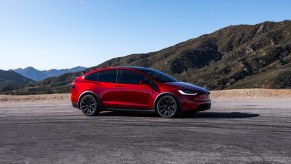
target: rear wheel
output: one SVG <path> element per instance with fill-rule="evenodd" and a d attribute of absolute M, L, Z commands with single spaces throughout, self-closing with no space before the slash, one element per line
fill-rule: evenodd
<path fill-rule="evenodd" d="M 98 115 L 100 111 L 99 108 L 97 101 L 97 100 L 94 96 L 90 94 L 91 95 L 86 95 L 83 97 L 82 98 L 80 102 L 80 109 L 83 113 L 83 114 L 87 116 L 91 116 Z"/>
<path fill-rule="evenodd" d="M 165 95 L 158 99 L 156 106 L 156 110 L 161 117 L 168 118 L 176 117 L 179 112 L 178 103 L 174 97 L 170 95 Z"/>

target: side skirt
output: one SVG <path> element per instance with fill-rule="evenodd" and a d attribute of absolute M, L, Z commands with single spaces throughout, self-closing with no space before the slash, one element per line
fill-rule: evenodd
<path fill-rule="evenodd" d="M 125 111 L 140 112 L 155 112 L 155 110 L 151 109 L 143 109 L 129 108 L 114 108 L 104 107 L 99 108 L 102 110 L 100 111 Z"/>

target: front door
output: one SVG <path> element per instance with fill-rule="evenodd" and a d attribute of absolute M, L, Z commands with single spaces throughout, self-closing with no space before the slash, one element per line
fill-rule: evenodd
<path fill-rule="evenodd" d="M 120 107 L 123 108 L 132 108 L 136 109 L 138 108 L 149 109 L 152 105 L 153 99 L 152 95 L 154 91 L 149 84 L 141 84 L 140 82 L 143 80 L 147 80 L 145 76 L 136 71 L 123 69 L 124 70 L 119 70 L 118 74 L 119 76 L 118 82 L 119 88 L 119 93 Z"/>

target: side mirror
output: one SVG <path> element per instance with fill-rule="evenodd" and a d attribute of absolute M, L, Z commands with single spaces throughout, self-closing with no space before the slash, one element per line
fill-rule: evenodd
<path fill-rule="evenodd" d="M 150 85 L 150 83 L 149 82 L 145 80 L 141 80 L 140 83 L 142 85 Z"/>

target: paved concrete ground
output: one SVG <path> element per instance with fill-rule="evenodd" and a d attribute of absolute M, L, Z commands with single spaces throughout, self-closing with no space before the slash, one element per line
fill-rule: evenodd
<path fill-rule="evenodd" d="M 211 111 L 201 112 L 195 115 L 171 119 L 164 119 L 150 113 L 119 113 L 107 112 L 95 117 L 84 117 L 79 110 L 72 108 L 70 104 L 46 105 L 35 104 L 0 105 L 0 163 L 251 163 L 291 163 L 291 100 L 232 100 L 214 100 Z"/>

